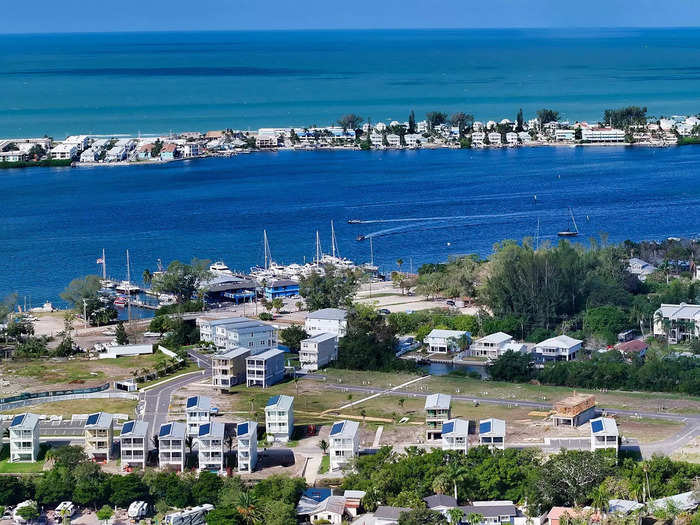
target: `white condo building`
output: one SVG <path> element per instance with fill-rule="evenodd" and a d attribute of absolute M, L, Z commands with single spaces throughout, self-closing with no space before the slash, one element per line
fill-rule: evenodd
<path fill-rule="evenodd" d="M 121 433 L 119 437 L 120 443 L 121 463 L 124 465 L 135 466 L 137 465 L 145 468 L 147 460 L 149 446 L 148 439 L 148 422 L 131 420 L 124 423 Z"/>
<path fill-rule="evenodd" d="M 206 471 L 220 472 L 224 471 L 224 448 L 225 424 L 218 422 L 213 422 L 200 425 L 198 429 L 198 435 L 197 439 L 198 447 L 199 471 Z"/>
<path fill-rule="evenodd" d="M 358 454 L 359 448 L 359 422 L 344 420 L 339 422 L 334 423 L 331 429 L 329 437 L 330 470 L 333 471 L 339 470 Z"/>
<path fill-rule="evenodd" d="M 86 454 L 93 460 L 108 460 L 112 459 L 113 438 L 113 415 L 106 413 L 100 412 L 89 415 L 84 428 L 85 450 Z"/>
<path fill-rule="evenodd" d="M 334 334 L 339 338 L 344 336 L 347 331 L 347 313 L 344 309 L 330 308 L 315 311 L 308 314 L 305 321 L 305 330 L 309 335 L 314 336 L 323 333 L 329 333 Z"/>
<path fill-rule="evenodd" d="M 619 448 L 619 432 L 616 421 L 612 418 L 604 417 L 593 419 L 590 420 L 591 434 L 591 451 L 602 449 L 614 449 L 617 455 Z"/>
<path fill-rule="evenodd" d="M 212 367 L 212 385 L 216 388 L 223 390 L 227 390 L 232 386 L 246 382 L 246 358 L 251 355 L 250 349 L 240 347 L 217 354 L 211 355 Z"/>
<path fill-rule="evenodd" d="M 292 435 L 294 427 L 294 419 L 293 406 L 294 398 L 286 395 L 276 395 L 269 399 L 265 408 L 266 432 L 267 440 L 271 442 L 288 442 Z"/>
<path fill-rule="evenodd" d="M 199 427 L 210 422 L 211 414 L 211 399 L 206 396 L 193 396 L 186 399 L 186 414 L 187 434 L 190 435 L 197 436 L 199 432 Z"/>
<path fill-rule="evenodd" d="M 622 129 L 604 128 L 582 128 L 582 140 L 589 142 L 625 142 L 625 133 Z"/>
<path fill-rule="evenodd" d="M 451 419 L 443 423 L 441 437 L 443 450 L 453 450 L 467 453 L 469 442 L 469 421 L 461 419 Z"/>
<path fill-rule="evenodd" d="M 682 303 L 678 304 L 661 304 L 660 308 L 654 313 L 654 335 L 661 337 L 668 338 L 669 343 L 674 344 L 682 341 L 700 336 L 700 305 Z"/>
<path fill-rule="evenodd" d="M 200 330 L 200 340 L 207 342 L 212 342 L 220 349 L 228 351 L 239 347 L 248 348 L 252 354 L 259 353 L 276 346 L 275 327 L 242 317 L 234 317 L 219 319 L 214 319 L 207 317 L 201 317 L 197 319 L 197 324 Z"/>
<path fill-rule="evenodd" d="M 37 461 L 39 453 L 39 441 L 40 437 L 39 420 L 37 415 L 29 413 L 25 413 L 14 416 L 10 424 L 9 430 L 10 452 L 9 462 L 33 462 Z"/>
<path fill-rule="evenodd" d="M 271 349 L 259 354 L 246 358 L 246 377 L 247 387 L 258 387 L 267 388 L 282 380 L 284 376 L 284 351 L 277 349 Z"/>
<path fill-rule="evenodd" d="M 332 333 L 321 333 L 307 339 L 302 340 L 299 353 L 300 367 L 306 370 L 315 371 L 327 365 L 333 361 L 337 360 L 338 354 L 338 339 L 336 335 Z"/>
<path fill-rule="evenodd" d="M 158 439 L 159 445 L 158 449 L 159 457 L 159 465 L 162 469 L 173 468 L 179 471 L 183 471 L 185 466 L 185 450 L 186 428 L 185 424 L 178 422 L 169 422 L 161 425 L 158 435 Z"/>
<path fill-rule="evenodd" d="M 238 473 L 249 473 L 254 471 L 257 460 L 257 422 L 251 421 L 237 424 L 237 447 Z"/>

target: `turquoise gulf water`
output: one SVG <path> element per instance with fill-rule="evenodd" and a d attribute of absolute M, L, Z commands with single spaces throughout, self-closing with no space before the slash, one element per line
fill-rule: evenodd
<path fill-rule="evenodd" d="M 374 120 L 405 119 L 412 108 L 420 119 L 428 110 L 467 111 L 480 119 L 513 118 L 521 106 L 528 117 L 541 107 L 552 107 L 571 119 L 599 119 L 604 109 L 629 104 L 646 105 L 653 116 L 697 112 L 700 71 L 700 29 L 509 30 L 441 30 L 167 33 L 36 35 L 0 35 L 0 137 L 48 134 L 57 138 L 76 133 L 129 133 L 293 125 L 328 124 L 350 111 Z"/>
<path fill-rule="evenodd" d="M 610 241 L 660 239 L 670 236 L 695 237 L 700 231 L 700 148 L 549 147 L 488 150 L 441 150 L 377 152 L 345 151 L 259 153 L 158 165 L 118 167 L 13 169 L 0 171 L 0 247 L 0 297 L 13 291 L 30 296 L 34 305 L 48 299 L 58 302 L 58 294 L 73 277 L 100 271 L 94 260 L 106 249 L 109 275 L 125 278 L 125 249 L 130 249 L 133 275 L 139 277 L 145 268 L 155 269 L 156 261 L 189 260 L 193 257 L 225 260 L 230 267 L 243 271 L 263 262 L 262 230 L 267 229 L 273 258 L 280 263 L 302 262 L 315 256 L 315 231 L 319 229 L 324 251 L 330 252 L 330 221 L 334 219 L 341 254 L 361 263 L 370 260 L 369 241 L 356 241 L 358 235 L 372 235 L 375 260 L 386 272 L 396 268 L 396 259 L 403 258 L 403 269 L 465 253 L 489 254 L 497 241 L 535 236 L 539 219 L 541 242 L 557 242 L 556 232 L 571 226 L 567 208 L 571 205 L 581 233 L 577 243 L 607 233 Z M 378 221 L 348 225 L 348 219 Z"/>

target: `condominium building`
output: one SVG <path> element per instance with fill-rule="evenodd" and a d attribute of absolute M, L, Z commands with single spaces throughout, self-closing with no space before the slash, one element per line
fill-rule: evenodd
<path fill-rule="evenodd" d="M 441 431 L 442 447 L 443 450 L 451 450 L 460 451 L 465 453 L 468 451 L 469 421 L 461 419 L 451 419 L 442 424 L 442 433 Z"/>
<path fill-rule="evenodd" d="M 167 468 L 173 468 L 179 471 L 183 471 L 185 464 L 185 453 L 186 425 L 179 422 L 169 422 L 161 425 L 159 430 L 158 437 L 159 466 L 164 469 Z"/>
<path fill-rule="evenodd" d="M 196 322 L 200 330 L 200 340 L 213 343 L 220 349 L 228 351 L 240 347 L 251 349 L 251 355 L 274 347 L 276 344 L 275 327 L 243 317 L 233 317 L 218 319 L 207 317 L 199 317 Z"/>
<path fill-rule="evenodd" d="M 213 422 L 200 425 L 198 429 L 198 438 L 197 436 L 198 448 L 199 471 L 205 471 L 222 472 L 224 469 L 224 448 L 225 424 L 218 422 Z"/>
<path fill-rule="evenodd" d="M 660 308 L 654 313 L 654 335 L 661 337 L 668 338 L 669 343 L 673 344 L 693 338 L 700 337 L 700 305 L 682 303 L 678 304 L 661 304 Z"/>
<path fill-rule="evenodd" d="M 212 384 L 216 389 L 226 390 L 232 386 L 246 382 L 246 359 L 251 353 L 250 349 L 239 347 L 217 354 L 211 355 L 212 367 Z"/>
<path fill-rule="evenodd" d="M 591 451 L 595 451 L 601 449 L 614 449 L 617 455 L 619 448 L 619 432 L 616 421 L 612 418 L 604 417 L 590 419 L 591 435 Z"/>
<path fill-rule="evenodd" d="M 187 434 L 190 435 L 197 436 L 199 432 L 199 427 L 210 422 L 211 414 L 211 399 L 206 396 L 192 396 L 186 399 L 186 414 Z"/>
<path fill-rule="evenodd" d="M 254 471 L 257 461 L 257 422 L 253 421 L 248 421 L 237 425 L 237 447 L 238 473 L 249 473 Z"/>
<path fill-rule="evenodd" d="M 275 384 L 284 378 L 284 351 L 277 349 L 271 349 L 259 354 L 250 356 L 246 358 L 246 377 L 247 387 L 259 387 L 266 388 Z"/>
<path fill-rule="evenodd" d="M 94 460 L 108 460 L 112 459 L 113 438 L 114 438 L 113 425 L 113 415 L 106 413 L 100 412 L 89 415 L 84 428 L 85 448 L 86 455 Z"/>
<path fill-rule="evenodd" d="M 425 404 L 426 420 L 427 431 L 426 435 L 428 440 L 440 439 L 442 431 L 443 424 L 451 419 L 451 395 L 438 393 L 427 396 Z"/>
<path fill-rule="evenodd" d="M 338 356 L 338 339 L 336 335 L 332 333 L 321 333 L 307 339 L 302 340 L 299 354 L 300 366 L 306 370 L 315 371 L 327 365 L 331 362 L 336 360 Z"/>
<path fill-rule="evenodd" d="M 346 334 L 347 330 L 347 313 L 344 309 L 330 308 L 315 311 L 308 314 L 305 321 L 305 330 L 309 335 L 314 336 L 323 333 L 330 333 L 335 335 L 340 338 Z"/>
<path fill-rule="evenodd" d="M 291 438 L 294 428 L 293 397 L 285 395 L 276 395 L 269 399 L 265 408 L 266 430 L 267 440 L 271 442 L 277 441 L 280 442 L 286 442 Z"/>
<path fill-rule="evenodd" d="M 582 128 L 582 140 L 586 142 L 625 142 L 625 133 L 622 129 L 604 128 L 601 127 L 597 128 Z"/>
<path fill-rule="evenodd" d="M 145 468 L 147 460 L 149 446 L 148 439 L 148 422 L 132 420 L 124 423 L 119 439 L 120 443 L 121 461 L 122 465 L 137 466 L 141 466 L 141 468 Z"/>
<path fill-rule="evenodd" d="M 479 444 L 489 447 L 491 449 L 505 449 L 506 424 L 504 420 L 493 418 L 479 420 Z"/>
<path fill-rule="evenodd" d="M 351 461 L 358 454 L 359 448 L 359 422 L 344 420 L 339 422 L 334 423 L 331 429 L 329 437 L 330 470 L 335 471 L 340 469 Z"/>
<path fill-rule="evenodd" d="M 216 343 L 215 339 L 216 335 L 216 327 L 223 325 L 242 321 L 246 321 L 246 318 L 241 317 L 219 318 L 221 319 L 206 317 L 199 317 L 195 320 L 200 332 L 200 341 L 207 342 Z M 225 342 L 224 344 L 217 344 L 217 346 L 225 346 Z"/>
<path fill-rule="evenodd" d="M 39 440 L 40 436 L 39 419 L 37 415 L 29 413 L 25 413 L 14 416 L 10 424 L 9 431 L 10 453 L 9 462 L 33 462 L 37 461 L 39 453 Z"/>

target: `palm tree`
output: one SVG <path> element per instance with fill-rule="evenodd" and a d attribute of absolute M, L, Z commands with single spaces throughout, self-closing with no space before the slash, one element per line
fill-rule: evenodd
<path fill-rule="evenodd" d="M 396 263 L 399 270 L 399 272 L 403 263 L 404 262 L 402 258 L 398 258 L 400 259 L 397 259 Z"/>
<path fill-rule="evenodd" d="M 365 422 L 366 416 L 366 410 L 364 409 L 363 408 L 360 412 L 360 414 L 363 420 L 363 424 Z"/>
<path fill-rule="evenodd" d="M 300 311 L 302 310 L 304 305 L 303 301 L 297 301 L 295 304 L 296 307 L 298 311 Z"/>
<path fill-rule="evenodd" d="M 403 408 L 405 403 L 405 399 L 404 398 L 400 398 L 398 401 L 399 407 L 402 408 Z"/>
<path fill-rule="evenodd" d="M 236 510 L 241 516 L 246 525 L 256 525 L 261 522 L 260 519 L 260 513 L 257 507 L 257 500 L 253 494 L 249 492 L 240 492 L 236 505 Z"/>
<path fill-rule="evenodd" d="M 444 494 L 450 490 L 450 480 L 444 473 L 435 477 L 431 486 L 432 489 L 435 494 Z"/>
<path fill-rule="evenodd" d="M 145 269 L 143 272 L 142 277 L 144 284 L 149 285 L 151 284 L 153 277 L 152 273 L 149 269 Z"/>
<path fill-rule="evenodd" d="M 324 456 L 327 452 L 329 448 L 329 444 L 326 440 L 322 439 L 319 443 L 318 445 L 322 452 Z"/>
<path fill-rule="evenodd" d="M 460 522 L 464 516 L 464 511 L 457 507 L 448 510 L 447 513 L 449 520 L 450 524 L 454 525 L 460 523 Z"/>
<path fill-rule="evenodd" d="M 277 314 L 279 314 L 280 310 L 283 308 L 284 304 L 283 300 L 280 298 L 276 298 L 272 299 L 271 303 L 272 309 L 273 307 Z"/>
<path fill-rule="evenodd" d="M 185 444 L 188 449 L 190 454 L 192 453 L 193 444 L 194 444 L 193 436 L 189 435 L 188 435 L 185 440 Z"/>
<path fill-rule="evenodd" d="M 593 510 L 599 512 L 602 520 L 604 520 L 606 513 L 608 509 L 608 503 L 610 498 L 610 494 L 605 485 L 601 485 L 592 490 L 591 496 Z"/>
<path fill-rule="evenodd" d="M 484 516 L 480 514 L 476 513 L 470 513 L 467 517 L 467 522 L 472 525 L 477 525 L 480 523 L 484 520 Z"/>
<path fill-rule="evenodd" d="M 447 465 L 446 474 L 453 484 L 454 494 L 454 498 L 458 500 L 458 493 L 457 486 L 460 481 L 464 480 L 467 474 L 467 469 L 463 466 L 458 463 L 453 461 Z"/>

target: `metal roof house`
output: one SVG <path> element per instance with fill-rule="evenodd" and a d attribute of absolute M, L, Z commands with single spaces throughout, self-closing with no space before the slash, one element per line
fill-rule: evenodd
<path fill-rule="evenodd" d="M 186 425 L 179 422 L 169 422 L 161 425 L 158 433 L 159 449 L 159 466 L 162 468 L 173 468 L 180 471 L 184 471 L 185 461 L 185 449 Z"/>
<path fill-rule="evenodd" d="M 427 396 L 425 404 L 426 420 L 427 431 L 426 435 L 428 440 L 441 439 L 442 425 L 451 418 L 451 395 L 438 393 Z"/>
<path fill-rule="evenodd" d="M 591 451 L 602 449 L 614 449 L 617 455 L 619 448 L 619 431 L 615 420 L 607 417 L 602 417 L 590 420 L 591 434 Z"/>
<path fill-rule="evenodd" d="M 572 338 L 566 335 L 560 335 L 545 340 L 535 345 L 535 354 L 536 362 L 541 365 L 546 362 L 553 361 L 568 361 L 576 359 L 576 355 L 581 348 L 582 341 L 577 339 Z"/>
<path fill-rule="evenodd" d="M 475 340 L 469 349 L 469 355 L 477 357 L 485 357 L 495 359 L 505 352 L 505 348 L 507 344 L 513 341 L 513 337 L 503 332 L 497 332 Z"/>
<path fill-rule="evenodd" d="M 265 407 L 266 429 L 267 440 L 270 442 L 288 442 L 294 430 L 294 413 L 293 409 L 294 397 L 285 395 L 275 395 L 269 399 Z"/>
<path fill-rule="evenodd" d="M 682 303 L 678 304 L 661 304 L 660 308 L 654 313 L 654 336 L 668 337 L 668 341 L 673 344 L 692 338 L 700 336 L 700 305 Z"/>
<path fill-rule="evenodd" d="M 124 423 L 119 437 L 121 460 L 122 464 L 131 466 L 138 465 L 145 469 L 149 447 L 148 438 L 149 423 L 145 421 L 130 420 Z"/>
<path fill-rule="evenodd" d="M 475 523 L 471 523 L 471 525 L 498 525 L 504 523 L 513 523 L 518 514 L 518 510 L 511 500 L 506 500 L 502 501 L 475 501 L 470 505 L 456 507 L 463 511 L 462 523 L 467 523 L 467 516 L 478 515 L 482 516 L 482 520 Z"/>
<path fill-rule="evenodd" d="M 469 421 L 461 419 L 451 419 L 442 424 L 442 433 L 441 431 L 442 447 L 443 450 L 454 450 L 466 453 L 468 451 Z"/>
<path fill-rule="evenodd" d="M 300 364 L 302 368 L 306 370 L 315 371 L 327 365 L 338 358 L 338 339 L 336 334 L 323 332 L 301 341 L 299 355 Z"/>
<path fill-rule="evenodd" d="M 9 462 L 33 462 L 37 461 L 39 453 L 39 442 L 40 436 L 39 419 L 37 415 L 29 413 L 15 415 L 10 423 L 9 430 L 10 453 Z"/>
<path fill-rule="evenodd" d="M 246 382 L 246 358 L 250 356 L 251 352 L 249 348 L 238 347 L 221 353 L 215 354 L 211 356 L 212 368 L 212 385 L 216 388 L 222 390 L 227 390 L 232 386 Z"/>
<path fill-rule="evenodd" d="M 266 388 L 275 384 L 282 380 L 284 376 L 284 351 L 277 349 L 271 349 L 256 355 L 252 355 L 246 358 L 246 381 L 248 387 L 259 387 Z"/>
<path fill-rule="evenodd" d="M 257 463 L 257 422 L 253 421 L 248 421 L 237 425 L 237 439 L 238 445 L 237 449 L 238 469 L 238 473 L 248 473 L 253 472 Z"/>
<path fill-rule="evenodd" d="M 410 508 L 387 506 L 378 506 L 374 513 L 374 525 L 396 525 L 402 513 L 411 511 Z"/>
<path fill-rule="evenodd" d="M 206 396 L 192 396 L 187 398 L 185 411 L 186 415 L 187 433 L 190 435 L 197 436 L 199 432 L 199 426 L 210 422 L 211 414 L 211 399 Z"/>
<path fill-rule="evenodd" d="M 355 421 L 343 420 L 333 424 L 330 431 L 329 440 L 330 468 L 332 471 L 339 470 L 348 463 L 358 454 L 359 448 L 359 423 Z"/>
<path fill-rule="evenodd" d="M 114 439 L 113 426 L 113 415 L 104 412 L 100 412 L 89 415 L 84 428 L 85 447 L 85 451 L 88 456 L 94 460 L 112 459 L 113 437 Z"/>
<path fill-rule="evenodd" d="M 338 337 L 344 337 L 347 331 L 347 313 L 344 309 L 330 308 L 315 311 L 308 314 L 305 321 L 305 330 L 309 335 L 314 336 L 323 333 L 330 333 L 334 334 Z"/>
<path fill-rule="evenodd" d="M 429 352 L 434 353 L 445 353 L 460 351 L 460 341 L 466 338 L 467 343 L 471 341 L 470 332 L 455 330 L 434 329 L 424 338 L 424 343 L 428 348 Z"/>
<path fill-rule="evenodd" d="M 224 448 L 225 424 L 218 422 L 211 422 L 199 425 L 197 438 L 198 448 L 199 472 L 203 471 L 224 472 Z"/>
<path fill-rule="evenodd" d="M 491 449 L 505 449 L 506 424 L 504 420 L 493 418 L 479 420 L 479 444 L 487 446 Z"/>

